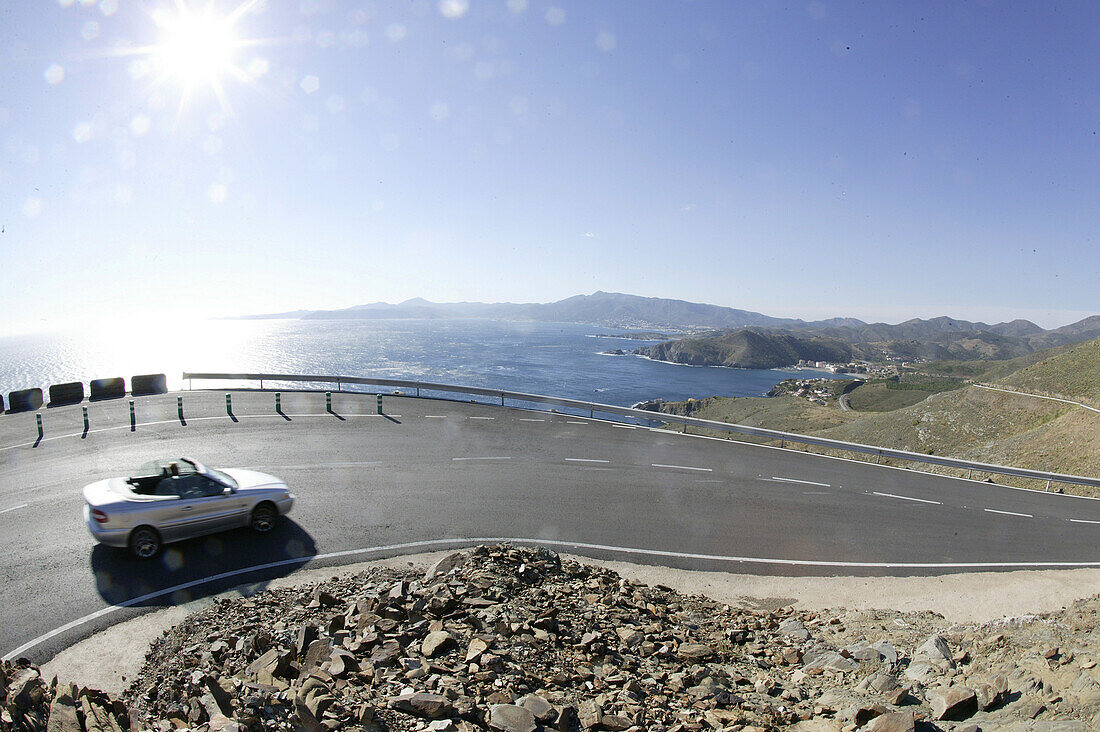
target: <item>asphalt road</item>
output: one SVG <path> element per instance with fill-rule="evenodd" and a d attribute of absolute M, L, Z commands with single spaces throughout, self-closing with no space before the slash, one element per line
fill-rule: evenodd
<path fill-rule="evenodd" d="M 323 392 L 282 392 L 283 414 L 275 413 L 273 392 L 233 392 L 233 417 L 225 412 L 225 392 L 184 392 L 185 425 L 178 419 L 175 394 L 135 399 L 136 430 L 130 430 L 128 399 L 87 404 L 91 424 L 85 433 L 80 405 L 42 410 L 45 437 L 38 441 L 34 414 L 0 415 L 0 655 L 14 651 L 40 662 L 96 630 L 140 612 L 141 608 L 183 603 L 249 581 L 257 585 L 305 566 L 333 565 L 412 551 L 442 549 L 492 537 L 541 540 L 555 548 L 592 556 L 699 569 L 782 574 L 920 574 L 1046 566 L 1050 563 L 1100 566 L 1100 501 L 1021 490 L 773 448 L 549 413 L 465 403 L 386 396 L 383 416 L 376 415 L 374 396 L 335 393 L 332 413 L 326 412 Z M 298 497 L 294 510 L 273 534 L 261 538 L 242 530 L 171 545 L 158 559 L 142 562 L 121 551 L 96 545 L 83 525 L 81 488 L 90 481 L 128 473 L 146 460 L 184 454 L 216 466 L 258 468 L 286 479 Z"/>

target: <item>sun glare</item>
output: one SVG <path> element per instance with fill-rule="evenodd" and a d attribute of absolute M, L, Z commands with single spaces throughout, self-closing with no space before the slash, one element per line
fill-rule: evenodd
<path fill-rule="evenodd" d="M 193 95 L 209 92 L 216 97 L 223 110 L 228 111 L 229 105 L 225 90 L 225 82 L 229 76 L 246 83 L 254 80 L 254 75 L 238 66 L 240 51 L 247 46 L 254 46 L 257 42 L 241 39 L 234 25 L 256 4 L 256 0 L 246 0 L 227 14 L 218 13 L 213 2 L 200 3 L 175 0 L 173 5 L 154 12 L 151 17 L 161 33 L 157 44 L 130 51 L 146 56 L 157 73 L 157 81 L 174 83 L 181 86 L 180 115 Z"/>
<path fill-rule="evenodd" d="M 207 11 L 200 15 L 182 14 L 163 20 L 164 37 L 156 57 L 167 74 L 192 85 L 197 82 L 220 83 L 222 77 L 231 71 L 238 42 L 228 21 Z"/>

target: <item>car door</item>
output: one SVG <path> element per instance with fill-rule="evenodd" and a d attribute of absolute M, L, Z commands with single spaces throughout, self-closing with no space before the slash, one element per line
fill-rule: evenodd
<path fill-rule="evenodd" d="M 188 491 L 185 495 L 187 510 L 192 519 L 191 527 L 194 535 L 215 532 L 243 525 L 247 507 L 245 499 L 236 493 L 226 492 L 227 487 L 206 475 L 195 474 L 189 477 Z"/>

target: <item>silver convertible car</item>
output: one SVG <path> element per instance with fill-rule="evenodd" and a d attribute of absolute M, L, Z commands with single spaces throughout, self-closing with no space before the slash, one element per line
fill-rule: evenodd
<path fill-rule="evenodd" d="M 291 511 L 295 497 L 281 479 L 259 472 L 241 469 L 214 470 L 190 458 L 146 462 L 134 477 L 105 479 L 86 486 L 83 490 L 85 501 L 84 516 L 87 527 L 97 541 L 107 546 L 127 547 L 140 558 L 156 556 L 163 544 L 212 533 L 247 526 L 260 533 L 271 532 L 280 516 Z"/>

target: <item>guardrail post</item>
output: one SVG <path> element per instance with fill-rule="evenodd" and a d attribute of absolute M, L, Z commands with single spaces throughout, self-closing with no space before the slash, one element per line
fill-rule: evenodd
<path fill-rule="evenodd" d="M 136 430 L 135 403 L 134 400 L 129 400 L 130 426 L 131 432 L 137 431 Z"/>
<path fill-rule="evenodd" d="M 377 414 L 382 415 L 383 413 L 382 395 L 379 393 L 377 396 Z"/>
<path fill-rule="evenodd" d="M 1051 487 L 1052 481 L 1048 479 L 1046 486 L 1045 491 L 1049 492 Z"/>
<path fill-rule="evenodd" d="M 232 416 L 231 395 L 230 393 L 226 393 L 225 402 L 226 400 L 226 411 L 228 416 Z"/>
<path fill-rule="evenodd" d="M 332 411 L 332 406 L 331 404 L 332 396 L 331 392 L 326 392 L 326 412 L 331 413 Z"/>
<path fill-rule="evenodd" d="M 501 406 L 503 407 L 505 402 L 504 399 L 504 395 L 502 392 L 500 396 L 501 402 Z"/>
<path fill-rule="evenodd" d="M 36 418 L 38 438 L 40 441 L 43 437 L 43 427 L 42 418 L 40 413 L 36 413 Z"/>
<path fill-rule="evenodd" d="M 590 409 L 590 418 L 594 418 L 594 409 Z"/>
<path fill-rule="evenodd" d="M 281 393 L 276 391 L 275 398 L 275 406 L 276 412 L 281 412 Z"/>
<path fill-rule="evenodd" d="M 339 376 L 336 380 L 336 382 L 338 387 L 338 391 L 342 391 L 342 384 L 340 379 Z"/>
<path fill-rule="evenodd" d="M 184 420 L 183 407 L 183 400 L 182 396 L 177 396 L 177 407 L 178 417 L 181 422 L 185 421 Z"/>
<path fill-rule="evenodd" d="M 84 430 L 86 433 L 89 429 L 89 421 L 88 410 L 87 406 L 82 406 L 83 418 L 83 422 Z"/>
<path fill-rule="evenodd" d="M 418 399 L 420 396 L 420 387 L 416 387 L 416 395 Z"/>

